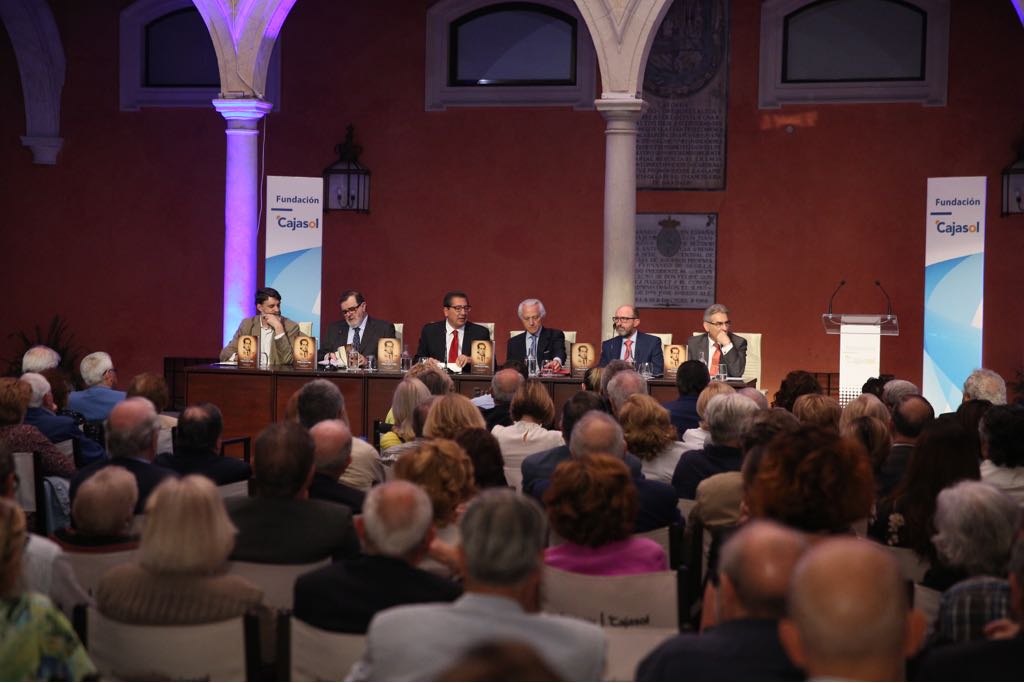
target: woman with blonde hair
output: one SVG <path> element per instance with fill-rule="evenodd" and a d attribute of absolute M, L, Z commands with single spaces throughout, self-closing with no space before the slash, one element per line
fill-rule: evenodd
<path fill-rule="evenodd" d="M 227 574 L 227 559 L 234 547 L 237 530 L 228 517 L 222 500 L 214 484 L 204 476 L 191 475 L 180 479 L 167 479 L 154 490 L 147 501 L 138 561 L 114 567 L 100 579 L 96 595 L 97 608 L 106 616 L 127 623 L 162 625 L 206 623 L 240 616 L 261 605 L 264 591 L 243 578 Z"/>
<path fill-rule="evenodd" d="M 380 448 L 382 452 L 387 449 L 411 441 L 415 436 L 412 422 L 416 406 L 431 395 L 426 385 L 420 380 L 414 377 L 406 377 L 399 384 L 394 391 L 392 403 L 392 413 L 395 424 L 392 430 L 381 437 Z"/>
<path fill-rule="evenodd" d="M 792 412 L 802 424 L 814 425 L 835 430 L 839 430 L 839 423 L 842 410 L 835 399 L 821 394 L 805 394 L 798 397 L 794 403 Z"/>
<path fill-rule="evenodd" d="M 464 395 L 453 393 L 449 393 L 442 396 L 433 403 L 424 426 L 424 436 L 430 438 L 453 439 L 463 430 L 471 428 L 486 428 L 486 423 L 479 409 Z"/>
<path fill-rule="evenodd" d="M 637 394 L 629 397 L 619 412 L 619 421 L 623 429 L 628 451 L 641 459 L 644 478 L 671 484 L 673 474 L 676 466 L 685 448 L 682 442 L 676 440 L 677 430 L 672 424 L 669 411 L 647 394 Z"/>
<path fill-rule="evenodd" d="M 554 406 L 546 388 L 538 381 L 532 380 L 520 386 L 511 401 L 510 414 L 514 422 L 509 426 L 496 425 L 491 432 L 498 442 L 501 450 L 506 479 L 509 485 L 520 490 L 522 482 L 521 466 L 526 457 L 535 453 L 564 445 L 564 437 L 560 431 L 546 428 L 554 421 L 555 411 Z"/>
<path fill-rule="evenodd" d="M 701 420 L 699 427 L 686 430 L 683 435 L 682 441 L 685 451 L 703 449 L 711 436 L 704 418 L 708 402 L 717 395 L 735 393 L 735 389 L 724 382 L 712 381 L 701 392 L 696 403 L 696 411 Z"/>
<path fill-rule="evenodd" d="M 858 418 L 867 416 L 875 418 L 887 424 L 890 419 L 890 412 L 883 402 L 875 394 L 863 393 L 850 401 L 843 407 L 839 422 L 839 427 L 841 431 Z"/>

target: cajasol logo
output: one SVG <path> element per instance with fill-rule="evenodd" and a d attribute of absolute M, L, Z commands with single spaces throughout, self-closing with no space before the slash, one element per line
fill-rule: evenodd
<path fill-rule="evenodd" d="M 960 223 L 950 220 L 936 219 L 935 222 L 936 231 L 951 237 L 961 234 L 974 233 L 979 233 L 981 230 L 981 223 L 967 224 Z"/>
<path fill-rule="evenodd" d="M 277 225 L 281 228 L 293 231 L 301 229 L 319 229 L 319 219 L 314 219 L 306 220 L 289 217 L 289 216 L 282 215 L 277 217 Z"/>

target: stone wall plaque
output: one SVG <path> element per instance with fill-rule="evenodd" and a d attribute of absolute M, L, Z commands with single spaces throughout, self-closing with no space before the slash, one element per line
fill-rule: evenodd
<path fill-rule="evenodd" d="M 636 229 L 635 304 L 642 308 L 666 308 L 703 309 L 715 301 L 717 241 L 717 213 L 657 214 L 637 213 Z"/>

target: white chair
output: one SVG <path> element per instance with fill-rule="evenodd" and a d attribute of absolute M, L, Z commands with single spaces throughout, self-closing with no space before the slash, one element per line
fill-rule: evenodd
<path fill-rule="evenodd" d="M 604 629 L 608 644 L 605 677 L 605 681 L 634 681 L 637 667 L 642 660 L 659 645 L 666 640 L 678 634 L 678 630 L 673 628 L 641 628 L 631 629 L 606 627 Z"/>
<path fill-rule="evenodd" d="M 577 341 L 577 331 L 563 331 L 565 338 L 565 353 L 564 357 L 565 362 L 562 364 L 566 367 L 569 367 L 569 361 L 571 350 L 571 345 Z"/>
<path fill-rule="evenodd" d="M 670 531 L 671 527 L 665 526 L 648 531 L 634 534 L 634 536 L 646 538 L 659 544 L 663 549 L 667 558 L 671 558 L 671 535 Z"/>
<path fill-rule="evenodd" d="M 688 499 L 679 499 L 677 506 L 683 519 L 688 519 L 691 511 L 696 506 L 696 500 Z"/>
<path fill-rule="evenodd" d="M 107 571 L 116 566 L 134 561 L 137 555 L 137 549 L 132 549 L 113 552 L 81 552 L 65 549 L 63 555 L 69 564 L 79 584 L 88 595 L 94 596 L 100 579 Z"/>
<path fill-rule="evenodd" d="M 543 575 L 541 608 L 544 612 L 578 617 L 595 623 L 603 627 L 622 628 L 664 628 L 677 629 L 679 624 L 678 575 L 676 571 L 668 571 L 616 576 L 596 576 L 568 572 L 545 565 Z"/>
<path fill-rule="evenodd" d="M 297 322 L 297 325 L 301 334 L 307 336 L 312 336 L 312 321 L 303 321 L 301 322 Z"/>
<path fill-rule="evenodd" d="M 365 634 L 347 634 L 328 631 L 314 627 L 294 618 L 290 618 L 290 681 L 332 681 L 343 680 L 351 668 L 361 657 L 365 649 L 366 639 Z"/>
<path fill-rule="evenodd" d="M 511 466 L 504 466 L 504 472 L 506 481 L 509 487 L 513 487 L 518 492 L 522 493 L 522 481 L 523 477 L 521 467 Z"/>
<path fill-rule="evenodd" d="M 158 626 L 127 624 L 109 619 L 93 608 L 80 605 L 75 608 L 76 623 L 81 639 L 98 671 L 102 680 L 199 680 L 236 681 L 255 680 L 247 674 L 255 675 L 260 649 L 256 619 L 249 616 L 206 624 L 171 626 Z"/>
<path fill-rule="evenodd" d="M 222 499 L 241 497 L 249 497 L 249 480 L 242 480 L 218 486 L 217 489 Z"/>
<path fill-rule="evenodd" d="M 885 546 L 895 557 L 903 573 L 905 579 L 919 584 L 923 579 L 925 574 L 930 567 L 930 563 L 922 559 L 911 549 L 891 546 Z"/>
<path fill-rule="evenodd" d="M 293 607 L 295 581 L 298 576 L 330 564 L 330 559 L 326 559 L 306 564 L 273 564 L 235 561 L 229 564 L 228 573 L 237 575 L 247 579 L 264 590 L 264 601 L 270 608 L 285 609 L 289 610 Z"/>
<path fill-rule="evenodd" d="M 18 504 L 26 514 L 35 513 L 35 532 L 46 537 L 50 532 L 49 524 L 51 512 L 47 503 L 45 478 L 41 474 L 41 457 L 39 453 L 27 452 L 17 452 L 12 454 L 17 478 L 19 483 L 15 495 Z"/>
<path fill-rule="evenodd" d="M 762 372 L 761 343 L 762 333 L 740 332 L 736 332 L 737 335 L 744 338 L 747 342 L 747 350 L 745 367 L 742 379 L 747 382 L 754 379 L 756 382 L 755 386 L 759 388 L 762 386 L 761 378 Z M 704 333 L 693 332 L 693 336 L 697 336 Z"/>
<path fill-rule="evenodd" d="M 399 343 L 400 348 L 405 343 L 403 342 L 404 336 L 404 323 L 393 323 L 396 331 L 396 337 Z"/>

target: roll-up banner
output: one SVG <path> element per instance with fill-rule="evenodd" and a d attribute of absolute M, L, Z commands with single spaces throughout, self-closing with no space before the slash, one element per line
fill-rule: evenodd
<path fill-rule="evenodd" d="M 267 176 L 265 281 L 267 286 L 278 290 L 282 296 L 281 308 L 283 316 L 299 323 L 312 323 L 306 333 L 320 339 L 320 297 L 322 268 L 323 178 Z"/>
<path fill-rule="evenodd" d="M 961 402 L 963 382 L 982 362 L 983 294 L 986 178 L 982 177 L 928 178 L 925 259 L 923 393 L 938 414 L 955 410 Z"/>

